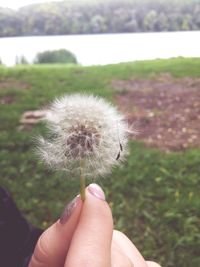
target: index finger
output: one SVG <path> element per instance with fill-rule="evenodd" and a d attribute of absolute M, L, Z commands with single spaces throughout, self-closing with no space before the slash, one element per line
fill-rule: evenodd
<path fill-rule="evenodd" d="M 59 221 L 58 221 L 48 228 L 40 237 L 36 245 L 33 255 L 29 264 L 29 267 L 63 267 L 65 259 L 73 234 L 78 223 L 79 216 L 81 212 L 82 202 L 79 197 L 77 197 L 70 203 L 69 203 Z"/>

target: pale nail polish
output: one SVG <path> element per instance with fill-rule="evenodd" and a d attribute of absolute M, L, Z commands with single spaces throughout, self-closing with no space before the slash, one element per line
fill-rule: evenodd
<path fill-rule="evenodd" d="M 79 195 L 77 196 L 67 205 L 62 214 L 59 221 L 61 224 L 65 224 L 68 221 L 77 205 L 78 200 L 80 197 Z"/>
<path fill-rule="evenodd" d="M 100 186 L 94 183 L 92 184 L 90 184 L 87 189 L 88 189 L 89 193 L 90 193 L 94 196 L 102 200 L 105 200 L 105 195 L 103 191 Z"/>

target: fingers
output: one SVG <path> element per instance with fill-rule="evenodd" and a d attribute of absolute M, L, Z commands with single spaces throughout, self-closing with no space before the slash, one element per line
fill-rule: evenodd
<path fill-rule="evenodd" d="M 30 262 L 29 267 L 63 267 L 65 259 L 72 237 L 78 222 L 79 217 L 81 212 L 82 202 L 80 197 L 76 197 L 66 208 L 64 212 L 59 221 L 58 221 L 50 227 L 42 234 L 37 243 L 34 253 Z"/>
<path fill-rule="evenodd" d="M 114 230 L 113 234 L 112 247 L 112 267 L 161 267 L 160 265 L 154 262 L 150 261 L 145 261 L 141 254 L 140 253 L 130 240 L 122 233 L 118 231 Z"/>
<path fill-rule="evenodd" d="M 95 184 L 90 184 L 86 191 L 86 198 L 83 205 L 81 214 L 79 219 L 79 223 L 75 231 L 65 263 L 65 267 L 82 267 L 80 266 L 89 267 L 111 267 L 111 244 L 113 228 L 113 224 L 112 215 L 109 207 L 107 203 L 103 192 L 100 187 Z"/>
<path fill-rule="evenodd" d="M 140 253 L 130 240 L 122 233 L 118 231 L 114 230 L 113 235 L 113 242 L 117 244 L 121 251 L 125 255 L 130 259 L 133 264 L 134 267 L 149 267 Z"/>
<path fill-rule="evenodd" d="M 104 193 L 99 186 L 95 184 L 91 184 L 86 191 L 86 199 L 83 203 L 79 197 L 75 198 L 66 208 L 59 221 L 54 224 L 43 233 L 37 244 L 32 258 L 29 267 L 82 267 L 80 266 L 89 267 L 133 267 L 159 267 L 161 266 L 154 262 L 145 262 L 142 256 L 137 249 L 127 237 L 120 232 L 114 231 L 113 237 L 113 223 L 111 211 L 105 199 Z"/>
<path fill-rule="evenodd" d="M 129 258 L 130 257 L 127 257 L 116 242 L 112 242 L 111 253 L 111 264 L 112 262 L 111 266 L 114 267 L 135 267 L 132 262 Z"/>

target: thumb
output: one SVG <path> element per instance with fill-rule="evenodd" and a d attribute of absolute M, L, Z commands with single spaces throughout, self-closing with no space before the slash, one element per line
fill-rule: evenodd
<path fill-rule="evenodd" d="M 111 267 L 111 244 L 113 229 L 113 223 L 111 211 L 106 201 L 105 200 L 105 196 L 102 190 L 98 185 L 94 184 L 90 184 L 86 191 L 86 198 L 83 204 L 82 210 L 77 227 L 73 236 L 65 263 L 65 267 L 78 267 L 82 266 L 105 267 Z"/>
<path fill-rule="evenodd" d="M 29 264 L 29 267 L 63 267 L 66 255 L 74 232 L 78 222 L 79 216 L 81 212 L 82 202 L 79 195 L 73 200 L 72 200 L 65 209 L 60 219 L 45 231 L 41 236 L 38 241 L 34 251 L 33 255 Z"/>

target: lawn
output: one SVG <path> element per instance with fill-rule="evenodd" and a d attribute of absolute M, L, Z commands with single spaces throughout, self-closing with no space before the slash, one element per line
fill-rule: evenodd
<path fill-rule="evenodd" d="M 1 110 L 0 127 L 1 131 L 0 142 L 1 150 L 0 154 L 1 170 L 1 176 L 0 185 L 8 189 L 12 194 L 18 205 L 28 219 L 35 225 L 45 228 L 58 218 L 66 203 L 77 194 L 79 187 L 77 180 L 59 173 L 54 173 L 45 168 L 38 160 L 34 154 L 34 137 L 43 132 L 44 128 L 41 123 L 29 130 L 21 130 L 19 122 L 22 113 L 28 110 L 35 110 L 45 106 L 55 97 L 67 93 L 84 92 L 102 96 L 113 102 L 117 91 L 111 87 L 111 81 L 116 79 L 125 80 L 137 78 L 149 78 L 164 73 L 169 73 L 175 77 L 200 77 L 200 59 L 188 59 L 179 58 L 167 60 L 144 61 L 114 65 L 88 67 L 59 65 L 51 66 L 19 66 L 11 68 L 0 67 L 0 94 Z M 200 244 L 199 222 L 200 208 L 200 148 L 195 148 L 177 152 L 166 153 L 154 148 L 150 148 L 140 141 L 130 141 L 129 150 L 130 152 L 126 162 L 120 167 L 114 170 L 111 176 L 96 181 L 105 189 L 108 202 L 112 208 L 116 228 L 126 233 L 142 252 L 146 259 L 154 260 L 166 267 L 187 267 L 200 266 L 199 248 Z"/>

